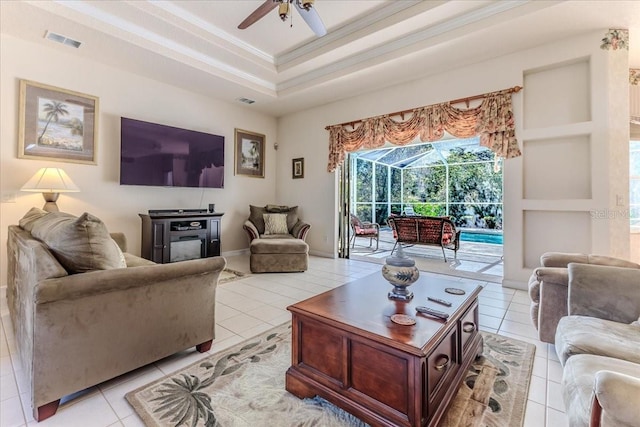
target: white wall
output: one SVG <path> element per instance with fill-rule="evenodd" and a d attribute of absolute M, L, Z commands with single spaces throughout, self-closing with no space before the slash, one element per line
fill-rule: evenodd
<path fill-rule="evenodd" d="M 602 51 L 599 46 L 606 29 L 601 31 L 520 52 L 426 78 L 285 116 L 278 120 L 278 164 L 285 165 L 296 157 L 305 157 L 305 179 L 292 181 L 289 168 L 281 167 L 277 176 L 277 198 L 282 202 L 304 206 L 304 219 L 313 224 L 307 240 L 315 253 L 334 255 L 337 251 L 337 210 L 336 173 L 327 173 L 328 135 L 325 126 L 507 88 L 523 84 L 526 75 L 546 67 L 556 68 L 580 60 L 586 60 L 587 68 L 584 85 L 589 93 L 580 93 L 582 85 L 553 85 L 553 79 L 547 79 L 545 85 L 536 89 L 538 95 L 544 91 L 550 102 L 566 97 L 589 105 L 575 105 L 555 124 L 532 120 L 545 113 L 545 104 L 532 104 L 527 112 L 530 128 L 524 129 L 524 99 L 527 95 L 527 88 L 513 96 L 514 112 L 520 146 L 526 141 L 538 138 L 556 144 L 564 138 L 573 139 L 565 148 L 579 143 L 581 135 L 585 135 L 590 144 L 585 155 L 590 159 L 585 169 L 589 183 L 589 194 L 585 196 L 583 183 L 574 181 L 571 150 L 557 150 L 555 177 L 568 183 L 560 200 L 526 199 L 524 193 L 525 184 L 531 186 L 548 172 L 549 151 L 528 165 L 535 173 L 525 173 L 523 157 L 507 160 L 504 167 L 504 222 L 505 228 L 504 285 L 524 288 L 532 267 L 530 259 L 537 259 L 542 252 L 558 249 L 594 252 L 629 257 L 629 224 L 621 218 L 596 219 L 592 217 L 591 212 L 622 211 L 628 208 L 627 196 L 616 207 L 616 195 L 628 194 L 628 108 L 627 79 L 622 77 L 628 67 L 628 51 Z M 588 236 L 575 239 L 562 228 L 562 224 L 571 224 L 574 212 L 583 220 L 576 229 Z M 574 123 L 572 108 L 589 111 L 589 119 Z M 554 184 L 546 182 L 550 190 Z"/>
<path fill-rule="evenodd" d="M 5 285 L 7 226 L 16 223 L 32 206 L 43 207 L 44 201 L 40 194 L 20 192 L 20 188 L 41 166 L 61 166 L 80 188 L 81 193 L 62 193 L 58 201 L 59 210 L 77 214 L 87 211 L 99 216 L 111 231 L 123 231 L 128 238 L 130 252 L 140 254 L 140 219 L 137 215 L 151 209 L 206 208 L 209 203 L 215 203 L 217 211 L 225 212 L 222 221 L 222 253 L 244 249 L 249 245 L 241 226 L 248 215 L 248 204 L 264 205 L 275 201 L 276 157 L 272 147 L 276 134 L 276 119 L 239 106 L 217 101 L 102 64 L 80 59 L 70 53 L 3 35 L 0 39 L 0 190 L 3 196 L 16 194 L 15 203 L 0 203 L 0 235 L 1 283 Z M 119 185 L 120 121 L 121 116 L 223 135 L 225 139 L 225 189 L 162 188 Z M 99 97 L 100 107 L 97 159 L 97 166 L 17 158 L 18 134 L 18 105 L 19 79 L 31 80 Z M 234 176 L 234 127 L 266 134 L 265 179 Z"/>

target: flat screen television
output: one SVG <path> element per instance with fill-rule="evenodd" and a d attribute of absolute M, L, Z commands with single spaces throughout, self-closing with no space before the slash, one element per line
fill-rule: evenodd
<path fill-rule="evenodd" d="M 224 188 L 224 136 L 222 136 L 121 117 L 121 145 L 120 184 L 129 185 L 181 187 Z"/>

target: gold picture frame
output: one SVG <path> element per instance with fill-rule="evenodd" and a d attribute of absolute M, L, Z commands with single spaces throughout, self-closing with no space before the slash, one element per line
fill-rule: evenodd
<path fill-rule="evenodd" d="M 265 135 L 236 128 L 234 133 L 235 145 L 235 174 L 260 178 L 264 178 L 265 150 Z"/>
<path fill-rule="evenodd" d="M 304 158 L 294 158 L 296 159 L 292 159 L 292 178 L 295 179 L 304 178 Z"/>
<path fill-rule="evenodd" d="M 96 165 L 98 119 L 99 115 L 99 101 L 98 97 L 27 80 L 20 80 L 19 103 L 18 158 L 30 159 L 51 160 L 66 162 Z"/>

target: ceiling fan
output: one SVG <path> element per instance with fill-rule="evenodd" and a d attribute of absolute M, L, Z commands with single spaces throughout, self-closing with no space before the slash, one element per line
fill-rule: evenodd
<path fill-rule="evenodd" d="M 238 27 L 240 29 L 246 29 L 266 15 L 272 10 L 278 7 L 279 16 L 284 22 L 288 18 L 292 4 L 306 23 L 318 37 L 324 36 L 327 32 L 325 27 L 317 11 L 313 8 L 314 0 L 267 0 L 247 17 Z"/>

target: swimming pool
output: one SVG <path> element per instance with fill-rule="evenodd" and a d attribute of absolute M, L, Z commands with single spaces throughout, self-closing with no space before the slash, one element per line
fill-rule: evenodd
<path fill-rule="evenodd" d="M 503 237 L 502 233 L 488 232 L 479 231 L 473 230 L 463 230 L 461 231 L 460 240 L 463 241 L 481 243 L 499 244 L 502 245 L 503 243 Z"/>

